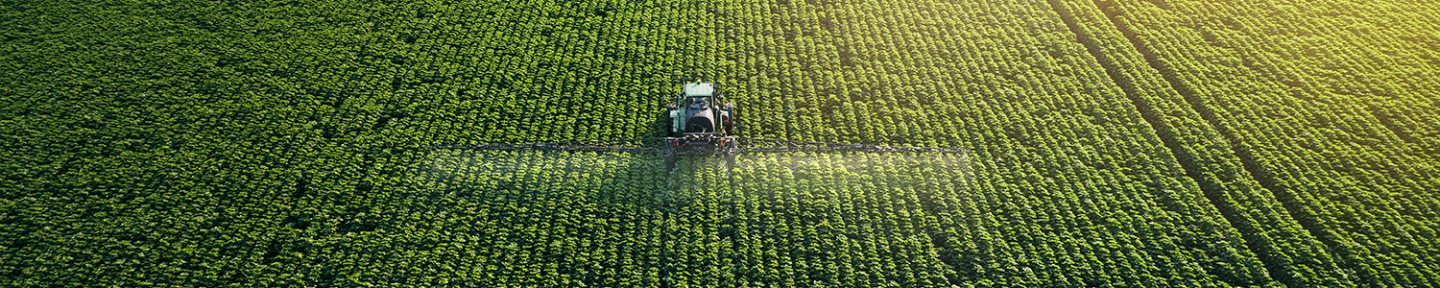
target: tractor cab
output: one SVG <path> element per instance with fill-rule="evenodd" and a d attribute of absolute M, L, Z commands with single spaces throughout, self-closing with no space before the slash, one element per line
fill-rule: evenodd
<path fill-rule="evenodd" d="M 731 117 L 733 110 L 733 104 L 727 103 L 720 105 L 724 100 L 722 93 L 710 83 L 690 82 L 683 86 L 674 104 L 667 105 L 667 118 L 671 124 L 669 134 L 677 137 L 686 134 L 716 134 L 722 136 L 730 134 L 732 128 Z"/>

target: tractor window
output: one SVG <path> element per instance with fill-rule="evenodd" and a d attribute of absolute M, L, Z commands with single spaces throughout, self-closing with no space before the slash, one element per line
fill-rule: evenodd
<path fill-rule="evenodd" d="M 693 108 L 694 109 L 704 109 L 708 106 L 708 102 L 705 97 L 691 97 L 687 98 L 684 104 Z"/>

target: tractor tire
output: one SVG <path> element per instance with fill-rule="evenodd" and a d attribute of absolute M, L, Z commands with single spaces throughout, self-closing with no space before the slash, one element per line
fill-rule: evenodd
<path fill-rule="evenodd" d="M 666 172 L 670 171 L 675 169 L 676 163 L 676 156 L 672 153 L 663 153 L 662 157 L 664 158 L 664 165 Z"/>
<path fill-rule="evenodd" d="M 725 148 L 724 152 L 724 156 L 726 161 L 727 166 L 726 167 L 727 171 L 736 167 L 736 157 L 738 153 L 737 143 L 734 141 L 728 141 Z"/>
<path fill-rule="evenodd" d="M 735 107 L 734 103 L 728 102 L 723 105 L 722 109 L 728 112 L 729 116 L 729 121 L 723 123 L 724 134 L 728 136 L 733 136 L 734 134 L 735 127 L 738 123 L 738 116 L 734 108 Z"/>
<path fill-rule="evenodd" d="M 678 107 L 674 104 L 667 104 L 665 109 L 660 116 L 661 126 L 662 131 L 665 131 L 661 134 L 670 137 L 676 137 L 676 133 L 673 128 L 674 122 L 677 120 L 673 117 L 671 117 L 671 112 L 675 111 Z"/>

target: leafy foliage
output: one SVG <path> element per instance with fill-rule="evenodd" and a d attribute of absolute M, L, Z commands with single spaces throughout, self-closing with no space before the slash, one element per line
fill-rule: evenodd
<path fill-rule="evenodd" d="M 1228 221 L 1245 235 L 1247 244 L 1265 262 L 1267 270 L 1278 280 L 1290 287 L 1330 287 L 1353 286 L 1320 241 L 1304 230 L 1276 199 L 1272 191 L 1262 186 L 1245 168 L 1224 136 L 1202 117 L 1132 45 L 1091 0 L 1078 1 L 1050 1 L 1087 48 L 1136 104 L 1144 118 L 1156 128 L 1158 135 L 1184 166 L 1187 176 L 1196 180 L 1212 204 L 1219 208 Z"/>
<path fill-rule="evenodd" d="M 1340 271 L 1316 270 L 1315 275 L 1335 274 L 1352 277 L 1362 287 L 1431 287 L 1439 285 L 1435 276 L 1437 219 L 1436 208 L 1440 205 L 1434 193 L 1440 185 L 1435 162 L 1433 125 L 1421 123 L 1436 117 L 1433 69 L 1434 48 L 1424 36 L 1436 25 L 1427 14 L 1436 12 L 1433 3 L 1421 1 L 1384 1 L 1369 3 L 1234 3 L 1210 1 L 1176 1 L 1159 5 L 1140 1 L 1097 1 L 1153 64 L 1230 144 L 1251 174 L 1278 198 L 1299 223 L 1324 244 L 1340 265 Z M 1299 260 L 1321 259 L 1324 255 L 1307 256 L 1294 257 Z M 1377 24 L 1397 29 L 1377 29 Z"/>
<path fill-rule="evenodd" d="M 1044 286 L 1432 286 L 1433 192 L 1433 112 L 1423 90 L 1411 93 L 1393 87 L 1423 86 L 1434 77 L 1382 83 L 1356 78 L 1290 91 L 1284 79 L 1312 79 L 1287 65 L 1368 69 L 1379 64 L 1328 60 L 1319 54 L 1291 63 L 1267 54 L 1277 41 L 1250 30 L 1206 38 L 1166 38 L 1210 35 L 1151 22 L 1166 14 L 1141 2 L 1029 1 L 618 1 L 178 1 L 164 3 L 32 2 L 0 4 L 0 138 L 0 286 L 348 286 L 563 287 L 814 286 L 847 287 Z M 975 148 L 969 155 L 742 154 L 739 167 L 724 171 L 716 158 L 692 157 L 667 176 L 656 155 L 429 151 L 433 144 L 570 141 L 654 136 L 661 131 L 655 120 L 678 78 L 699 78 L 721 84 L 740 109 L 741 135 L 766 138 Z M 1384 92 L 1343 98 L 1315 91 L 1372 91 Z M 1241 27 L 1286 27 L 1288 17 Z M 1408 64 L 1420 68 L 1429 50 L 1419 49 Z M 1279 136 L 1337 137 L 1311 141 Z"/>

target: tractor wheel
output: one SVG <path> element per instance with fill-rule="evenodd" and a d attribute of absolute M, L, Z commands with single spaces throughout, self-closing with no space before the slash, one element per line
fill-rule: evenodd
<path fill-rule="evenodd" d="M 734 141 L 730 141 L 726 143 L 724 156 L 727 163 L 726 170 L 732 169 L 736 167 L 736 155 L 738 154 L 737 143 Z"/>
<path fill-rule="evenodd" d="M 667 172 L 675 169 L 676 163 L 676 156 L 672 153 L 664 153 L 663 158 L 664 156 L 664 165 Z"/>
<path fill-rule="evenodd" d="M 726 102 L 723 107 L 723 110 L 728 112 L 729 116 L 729 120 L 723 124 L 724 134 L 728 136 L 733 136 L 736 124 L 738 124 L 738 118 L 734 108 L 734 103 L 730 103 Z"/>
<path fill-rule="evenodd" d="M 676 137 L 673 127 L 674 123 L 677 120 L 673 117 L 671 117 L 671 112 L 675 111 L 677 108 L 675 104 L 668 104 L 665 109 L 660 116 L 661 125 L 661 129 L 666 132 L 662 134 L 671 137 Z"/>

